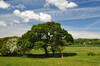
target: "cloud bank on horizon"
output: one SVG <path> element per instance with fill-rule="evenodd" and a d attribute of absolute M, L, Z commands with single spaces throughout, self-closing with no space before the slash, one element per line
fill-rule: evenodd
<path fill-rule="evenodd" d="M 38 0 L 0 0 L 0 32 L 0 37 L 11 36 L 16 35 L 20 36 L 30 28 L 33 24 L 38 24 L 42 22 L 46 22 L 51 21 L 60 22 L 65 29 L 72 34 L 74 38 L 100 38 L 99 36 L 100 32 L 100 18 L 99 20 L 100 16 L 100 0 L 83 0 L 79 1 L 81 0 L 40 0 L 42 1 Z M 67 26 L 69 27 L 64 27 Z"/>

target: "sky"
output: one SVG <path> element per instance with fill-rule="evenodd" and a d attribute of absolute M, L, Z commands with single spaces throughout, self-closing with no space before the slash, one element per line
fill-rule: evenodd
<path fill-rule="evenodd" d="M 93 39 L 91 38 L 96 38 L 100 39 L 100 0 L 0 0 L 0 38 L 8 36 L 20 36 L 29 30 L 30 30 L 31 26 L 35 24 L 44 23 L 50 21 L 58 22 L 61 23 L 62 27 L 63 28 L 67 30 L 74 38 L 88 38 Z"/>

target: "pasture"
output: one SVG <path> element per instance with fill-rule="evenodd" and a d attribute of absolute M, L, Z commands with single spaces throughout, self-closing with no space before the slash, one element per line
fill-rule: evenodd
<path fill-rule="evenodd" d="M 100 66 L 100 47 L 66 47 L 64 51 L 63 50 L 64 54 L 64 58 L 57 57 L 57 55 L 54 57 L 48 57 L 44 58 L 46 57 L 42 57 L 39 55 L 43 54 L 43 51 L 39 50 L 33 50 L 30 52 L 34 55 L 32 56 L 27 56 L 13 57 L 4 57 L 0 56 L 0 66 Z M 90 52 L 90 56 L 89 54 Z"/>

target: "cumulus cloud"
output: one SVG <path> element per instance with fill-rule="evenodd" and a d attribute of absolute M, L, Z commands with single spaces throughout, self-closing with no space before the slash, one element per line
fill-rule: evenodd
<path fill-rule="evenodd" d="M 49 14 L 41 13 L 38 14 L 33 11 L 29 10 L 24 11 L 22 12 L 19 10 L 14 10 L 14 12 L 13 12 L 15 15 L 24 19 L 24 22 L 29 22 L 31 20 L 37 20 L 47 22 L 47 21 L 51 21 L 52 18 Z"/>
<path fill-rule="evenodd" d="M 6 1 L 0 0 L 0 8 L 4 8 L 3 9 L 10 7 L 10 4 L 5 2 Z"/>
<path fill-rule="evenodd" d="M 67 6 L 67 8 L 71 8 L 79 6 L 77 4 L 73 2 L 69 2 Z"/>
<path fill-rule="evenodd" d="M 93 32 L 81 31 L 70 31 L 68 32 L 72 34 L 74 38 L 91 38 L 89 39 L 95 38 L 99 38 L 100 40 L 100 35 L 99 37 L 100 33 L 98 32 Z"/>
<path fill-rule="evenodd" d="M 20 11 L 18 10 L 14 10 L 13 14 L 14 13 L 16 15 L 20 15 Z"/>
<path fill-rule="evenodd" d="M 0 26 L 4 27 L 8 25 L 3 21 L 0 21 Z"/>
<path fill-rule="evenodd" d="M 79 6 L 77 4 L 73 2 L 69 2 L 66 0 L 46 0 L 45 8 L 46 7 L 50 5 L 50 4 L 53 5 L 54 5 L 61 10 L 65 11 L 67 8 L 71 8 Z"/>

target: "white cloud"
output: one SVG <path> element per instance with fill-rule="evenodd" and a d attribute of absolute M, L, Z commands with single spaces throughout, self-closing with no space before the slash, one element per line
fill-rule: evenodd
<path fill-rule="evenodd" d="M 95 30 L 95 32 L 93 31 L 89 31 L 88 29 L 88 32 L 85 28 L 84 26 L 84 28 L 80 27 L 79 29 L 79 27 L 67 26 L 66 25 L 61 27 L 65 29 L 71 34 L 72 34 L 72 35 L 75 39 L 80 38 L 88 38 L 93 39 L 91 38 L 96 38 L 100 39 L 100 32 L 96 32 Z M 98 28 L 94 29 L 96 30 Z M 91 29 L 93 29 L 92 27 Z"/>
<path fill-rule="evenodd" d="M 47 21 L 45 22 L 50 21 L 52 20 L 50 19 L 52 19 L 50 15 L 43 13 L 38 14 L 40 15 L 40 17 L 39 15 L 40 21 Z"/>
<path fill-rule="evenodd" d="M 29 10 L 28 10 L 21 12 L 18 10 L 14 10 L 14 12 L 13 12 L 15 15 L 24 19 L 24 22 L 29 22 L 31 20 L 36 20 L 45 21 L 43 22 L 51 21 L 52 18 L 49 14 L 41 13 L 38 14 L 33 11 Z"/>
<path fill-rule="evenodd" d="M 31 28 L 31 25 L 29 25 L 27 23 L 21 23 L 22 21 L 19 19 L 19 17 L 16 17 L 15 15 L 12 14 L 0 14 L 0 38 L 2 38 L 2 37 L 7 37 L 7 36 L 20 36 Z M 3 24 L 3 26 L 1 24 Z M 1 23 L 1 22 L 3 22 Z M 34 23 L 33 24 L 34 24 Z"/>
<path fill-rule="evenodd" d="M 0 31 L 0 38 L 10 36 L 20 36 L 26 32 L 32 27 L 24 24 L 17 24 L 15 25 L 9 26 L 8 24 L 8 27 L 2 28 L 1 26 Z"/>
<path fill-rule="evenodd" d="M 15 19 L 14 21 L 13 19 L 14 23 L 20 23 L 20 21 Z"/>
<path fill-rule="evenodd" d="M 67 5 L 67 8 L 71 8 L 79 6 L 76 4 L 77 3 L 71 2 Z"/>
<path fill-rule="evenodd" d="M 16 15 L 20 15 L 20 11 L 19 10 L 15 10 L 13 13 Z"/>
<path fill-rule="evenodd" d="M 25 5 L 21 4 L 17 4 L 19 5 L 12 5 L 10 8 L 16 9 L 14 8 L 18 9 L 22 9 L 22 10 L 26 8 Z"/>
<path fill-rule="evenodd" d="M 66 0 L 46 0 L 46 4 L 45 5 L 46 7 L 50 5 L 50 4 L 53 5 L 54 5 L 61 10 L 65 11 L 67 8 L 71 8 L 79 6 L 77 4 L 73 2 L 69 2 Z"/>
<path fill-rule="evenodd" d="M 22 19 L 21 18 L 16 16 L 13 14 L 0 14 L 0 21 L 2 21 L 8 25 L 6 26 L 10 25 L 10 26 L 14 24 L 17 24 L 22 22 Z"/>
<path fill-rule="evenodd" d="M 20 4 L 17 5 L 13 7 L 15 8 L 19 8 L 22 9 L 26 8 L 24 5 Z"/>
<path fill-rule="evenodd" d="M 8 25 L 3 21 L 0 21 L 0 26 L 4 27 Z"/>
<path fill-rule="evenodd" d="M 91 38 L 89 39 L 95 38 L 99 38 L 100 40 L 100 32 L 93 32 L 81 31 L 69 31 L 69 33 L 71 33 L 74 38 Z"/>
<path fill-rule="evenodd" d="M 10 4 L 9 4 L 2 0 L 0 0 L 0 8 L 4 8 L 3 9 L 10 7 Z"/>
<path fill-rule="evenodd" d="M 57 21 L 55 20 L 59 21 L 64 20 L 71 20 L 84 19 L 88 19 L 93 18 L 100 17 L 100 7 L 88 7 L 84 8 L 79 8 L 69 9 L 66 11 L 62 11 L 55 9 L 49 9 L 49 8 L 46 10 L 40 9 L 46 13 L 50 14 L 52 16 L 53 20 Z M 38 9 L 37 11 L 39 11 Z"/>

